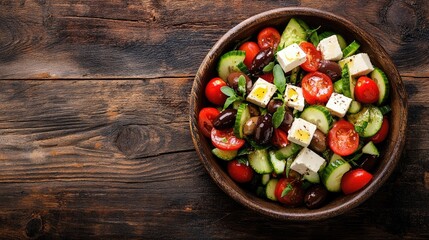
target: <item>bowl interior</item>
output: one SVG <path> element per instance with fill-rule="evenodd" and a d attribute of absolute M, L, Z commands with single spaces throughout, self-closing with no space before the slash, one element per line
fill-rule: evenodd
<path fill-rule="evenodd" d="M 213 179 L 219 187 L 234 199 L 244 205 L 262 214 L 282 219 L 297 220 L 315 220 L 327 218 L 341 214 L 363 202 L 379 188 L 387 179 L 392 172 L 398 161 L 405 141 L 405 130 L 407 115 L 407 103 L 405 89 L 399 74 L 390 58 L 382 47 L 378 44 L 376 40 L 367 33 L 347 20 L 329 13 L 318 10 L 305 8 L 281 8 L 256 15 L 244 21 L 227 32 L 213 47 L 203 61 L 195 77 L 190 100 L 190 118 L 191 132 L 195 147 L 203 164 Z M 369 186 L 357 193 L 345 196 L 340 195 L 321 208 L 314 210 L 309 210 L 305 207 L 291 208 L 260 198 L 233 182 L 224 170 L 218 160 L 211 155 L 211 142 L 198 131 L 197 122 L 199 109 L 209 104 L 204 96 L 204 87 L 210 79 L 217 76 L 216 67 L 219 57 L 224 53 L 232 49 L 250 36 L 254 37 L 264 27 L 272 26 L 277 28 L 281 34 L 291 17 L 296 17 L 302 19 L 312 28 L 321 26 L 320 30 L 329 30 L 341 34 L 349 44 L 354 39 L 361 44 L 360 51 L 368 53 L 374 66 L 381 68 L 389 78 L 390 84 L 390 103 L 392 110 L 390 117 L 390 131 L 387 142 L 381 148 L 382 155 L 379 161 L 379 165 Z"/>

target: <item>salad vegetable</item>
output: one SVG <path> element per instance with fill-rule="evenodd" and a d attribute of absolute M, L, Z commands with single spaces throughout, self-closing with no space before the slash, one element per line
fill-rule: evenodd
<path fill-rule="evenodd" d="M 254 36 L 250 37 L 236 49 L 231 49 L 219 58 L 217 68 L 217 76 L 209 81 L 205 88 L 205 96 L 210 104 L 201 109 L 199 113 L 198 124 L 201 133 L 211 140 L 213 153 L 225 167 L 230 177 L 239 184 L 254 191 L 259 196 L 291 207 L 303 205 L 311 209 L 323 206 L 334 193 L 352 194 L 364 188 L 372 181 L 372 173 L 382 152 L 378 149 L 388 136 L 389 128 L 389 80 L 381 69 L 372 65 L 370 57 L 366 52 L 360 52 L 360 45 L 355 39 L 346 39 L 334 31 L 328 31 L 322 25 L 311 28 L 301 19 L 291 18 L 282 33 L 274 25 L 263 29 Z"/>

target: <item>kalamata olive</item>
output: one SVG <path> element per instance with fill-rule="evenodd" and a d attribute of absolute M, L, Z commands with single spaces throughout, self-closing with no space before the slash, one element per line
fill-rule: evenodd
<path fill-rule="evenodd" d="M 256 106 L 252 104 L 248 104 L 248 106 L 249 112 L 251 116 L 259 116 L 260 114 L 259 108 Z"/>
<path fill-rule="evenodd" d="M 213 124 L 214 128 L 221 130 L 224 129 L 232 128 L 234 125 L 237 113 L 237 110 L 235 109 L 227 109 L 223 111 L 214 119 Z"/>
<path fill-rule="evenodd" d="M 360 167 L 369 172 L 373 171 L 376 166 L 378 161 L 377 162 L 377 157 L 373 155 L 365 155 L 362 159 L 362 164 L 361 162 Z"/>
<path fill-rule="evenodd" d="M 322 206 L 325 202 L 328 196 L 328 192 L 326 188 L 323 186 L 319 184 L 309 187 L 305 194 L 304 198 L 304 202 L 307 207 L 307 208 L 312 209 L 318 208 Z"/>
<path fill-rule="evenodd" d="M 335 62 L 330 61 L 326 60 L 321 60 L 318 71 L 324 73 L 330 77 L 332 81 L 335 81 L 341 78 L 341 67 Z"/>
<path fill-rule="evenodd" d="M 285 115 L 281 124 L 280 127 L 283 131 L 288 132 L 289 129 L 293 121 L 294 120 L 292 111 L 288 108 L 285 108 Z"/>
<path fill-rule="evenodd" d="M 271 99 L 268 104 L 267 108 L 268 112 L 272 114 L 276 112 L 277 108 L 278 108 L 283 105 L 283 102 L 281 100 L 277 99 Z"/>
<path fill-rule="evenodd" d="M 289 171 L 287 176 L 285 177 L 289 178 L 296 179 L 301 179 L 302 177 L 300 173 L 294 170 L 290 169 L 290 171 Z"/>
<path fill-rule="evenodd" d="M 245 74 L 241 72 L 232 72 L 228 75 L 227 80 L 227 81 L 230 87 L 236 90 L 238 87 L 239 76 L 244 76 L 246 80 L 246 93 L 250 93 L 253 84 L 250 78 Z"/>
<path fill-rule="evenodd" d="M 310 143 L 310 149 L 320 153 L 326 150 L 327 145 L 326 144 L 326 136 L 323 132 L 318 129 L 317 128 Z"/>
<path fill-rule="evenodd" d="M 259 116 L 255 131 L 254 138 L 257 144 L 263 145 L 269 143 L 272 137 L 273 131 L 272 116 L 269 114 L 265 114 L 267 115 Z"/>
<path fill-rule="evenodd" d="M 253 135 L 255 132 L 257 123 L 259 118 L 258 116 L 254 116 L 254 117 L 249 118 L 246 122 L 243 128 L 243 131 L 244 135 L 249 136 Z"/>
<path fill-rule="evenodd" d="M 263 68 L 269 64 L 274 58 L 274 53 L 273 49 L 269 48 L 264 48 L 266 49 L 261 49 L 260 51 L 255 57 L 252 62 L 251 66 L 249 70 L 252 75 L 256 76 L 262 74 L 262 72 Z"/>

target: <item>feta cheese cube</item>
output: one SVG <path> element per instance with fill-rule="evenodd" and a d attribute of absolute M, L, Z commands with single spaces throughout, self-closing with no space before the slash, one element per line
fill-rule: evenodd
<path fill-rule="evenodd" d="M 317 126 L 316 125 L 305 120 L 300 118 L 296 118 L 293 122 L 291 127 L 288 132 L 288 140 L 304 147 L 307 147 L 310 143 L 317 128 Z"/>
<path fill-rule="evenodd" d="M 368 55 L 369 54 L 363 53 L 358 53 L 360 54 L 353 55 L 340 61 L 339 62 L 339 66 L 344 67 L 347 63 L 349 68 L 349 73 L 354 77 L 365 75 L 369 73 L 374 70 L 374 68 L 372 64 Z"/>
<path fill-rule="evenodd" d="M 327 103 L 326 106 L 331 113 L 332 114 L 339 117 L 344 117 L 349 108 L 352 101 L 352 99 L 341 94 L 335 93 L 335 92 L 331 94 L 330 98 Z"/>
<path fill-rule="evenodd" d="M 252 89 L 250 93 L 248 95 L 246 99 L 247 101 L 264 108 L 266 107 L 270 100 L 277 90 L 276 86 L 275 85 L 268 82 L 261 78 L 259 78 L 254 84 Z"/>
<path fill-rule="evenodd" d="M 284 72 L 286 73 L 290 71 L 296 67 L 300 65 L 306 61 L 306 53 L 300 48 L 298 44 L 294 43 L 294 44 L 290 45 L 277 53 L 277 59 Z"/>
<path fill-rule="evenodd" d="M 321 51 L 323 59 L 327 60 L 336 61 L 340 60 L 342 58 L 343 54 L 336 35 L 332 35 L 332 36 L 322 39 L 319 43 L 317 47 L 318 50 Z"/>
<path fill-rule="evenodd" d="M 291 107 L 297 110 L 302 111 L 305 105 L 304 99 L 302 91 L 302 88 L 298 87 L 293 85 L 287 84 L 284 96 L 285 101 L 287 106 L 290 107 Z"/>
<path fill-rule="evenodd" d="M 298 154 L 295 159 L 292 163 L 290 168 L 302 174 L 308 174 L 311 172 L 317 173 L 325 161 L 324 158 L 323 158 L 311 150 L 307 148 L 303 148 Z"/>

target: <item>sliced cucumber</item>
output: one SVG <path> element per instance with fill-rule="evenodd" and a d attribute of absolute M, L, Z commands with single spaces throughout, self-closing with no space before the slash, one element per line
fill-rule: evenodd
<path fill-rule="evenodd" d="M 335 160 L 330 162 L 321 173 L 321 178 L 323 183 L 327 189 L 328 191 L 335 192 L 339 192 L 341 189 L 341 179 L 343 175 L 351 169 L 351 165 L 343 159 L 339 158 Z"/>
<path fill-rule="evenodd" d="M 345 95 L 347 97 L 354 99 L 354 89 L 356 84 L 356 80 L 351 74 L 350 76 L 348 64 L 345 64 L 342 69 L 342 77 L 341 81 L 343 81 L 342 85 L 343 95 Z"/>
<path fill-rule="evenodd" d="M 375 67 L 370 76 L 376 83 L 378 87 L 379 91 L 379 99 L 377 103 L 379 105 L 381 105 L 387 101 L 389 94 L 390 90 L 389 83 L 388 79 L 384 72 L 380 69 Z"/>
<path fill-rule="evenodd" d="M 330 157 L 329 163 L 333 162 L 339 159 L 344 160 L 341 156 L 334 153 L 333 155 L 332 153 L 331 159 Z"/>
<path fill-rule="evenodd" d="M 379 152 L 377 148 L 373 142 L 371 141 L 370 141 L 362 148 L 362 152 L 368 154 L 372 155 L 379 156 Z"/>
<path fill-rule="evenodd" d="M 285 159 L 290 157 L 294 155 L 300 151 L 302 147 L 299 145 L 294 143 L 290 143 L 290 144 L 285 147 L 284 147 L 280 149 L 275 152 L 275 155 L 277 159 Z"/>
<path fill-rule="evenodd" d="M 273 169 L 270 163 L 267 150 L 265 149 L 261 149 L 251 152 L 248 156 L 249 164 L 255 171 L 256 172 L 260 174 L 270 173 L 274 170 Z"/>
<path fill-rule="evenodd" d="M 266 192 L 265 190 L 266 196 L 267 198 L 274 201 L 277 201 L 277 199 L 275 195 L 275 191 L 277 183 L 278 183 L 278 179 L 272 178 L 274 179 L 270 179 L 266 186 Z"/>
<path fill-rule="evenodd" d="M 351 114 L 359 112 L 362 108 L 362 104 L 360 102 L 353 100 L 350 105 L 349 110 L 348 108 L 348 113 L 353 113 Z"/>
<path fill-rule="evenodd" d="M 304 179 L 314 184 L 320 183 L 320 178 L 318 173 L 316 172 L 312 172 L 312 171 L 305 174 L 304 175 Z"/>
<path fill-rule="evenodd" d="M 361 136 L 363 136 L 366 128 L 367 127 L 370 120 L 370 113 L 369 108 L 370 107 L 366 106 L 363 108 L 358 112 L 354 114 L 350 114 L 348 115 L 347 116 L 348 121 L 352 123 L 354 126 L 357 133 Z"/>
<path fill-rule="evenodd" d="M 275 154 L 275 152 L 274 150 L 270 150 L 269 153 L 269 157 L 270 161 L 275 173 L 277 174 L 281 174 L 284 172 L 286 165 L 286 160 L 282 159 L 278 159 Z"/>
<path fill-rule="evenodd" d="M 295 18 L 291 18 L 285 29 L 282 34 L 281 37 L 279 45 L 279 49 L 282 49 L 294 43 L 299 43 L 306 40 L 307 36 L 307 32 Z"/>
<path fill-rule="evenodd" d="M 304 110 L 299 117 L 307 121 L 316 125 L 318 129 L 324 133 L 325 134 L 327 134 L 332 125 L 333 121 L 333 120 L 332 116 L 327 108 L 323 106 L 319 105 L 311 105 L 304 109 Z"/>
<path fill-rule="evenodd" d="M 238 152 L 237 150 L 222 150 L 217 148 L 213 148 L 215 149 L 212 149 L 212 153 L 217 157 L 223 160 L 230 161 L 228 160 L 232 160 L 237 156 Z"/>
<path fill-rule="evenodd" d="M 383 115 L 379 108 L 374 106 L 370 106 L 372 107 L 369 107 L 369 120 L 368 124 L 364 130 L 362 137 L 371 137 L 375 135 L 381 128 L 381 127 L 383 120 Z"/>
<path fill-rule="evenodd" d="M 239 62 L 237 65 L 237 67 L 242 73 L 249 74 L 249 71 L 247 67 L 244 63 L 245 62 Z"/>
<path fill-rule="evenodd" d="M 298 81 L 299 75 L 298 77 L 301 68 L 300 67 L 299 65 L 298 67 L 296 67 L 291 70 L 290 81 L 292 84 L 296 84 Z"/>
<path fill-rule="evenodd" d="M 342 52 L 343 52 L 343 58 L 344 58 L 348 57 L 352 55 L 359 49 L 360 45 L 358 42 L 354 41 L 353 42 L 349 44 L 346 48 L 344 48 Z"/>
<path fill-rule="evenodd" d="M 234 134 L 239 138 L 244 138 L 243 128 L 245 124 L 250 117 L 250 112 L 247 104 L 246 103 L 242 103 L 238 108 L 234 126 Z"/>
<path fill-rule="evenodd" d="M 337 34 L 333 32 L 329 31 L 324 31 L 326 32 L 322 32 L 319 36 L 319 40 L 321 40 L 325 38 L 329 37 L 333 35 L 336 35 L 337 37 L 338 42 L 342 51 L 344 49 L 347 47 L 347 44 L 344 38 L 339 34 Z"/>
<path fill-rule="evenodd" d="M 334 83 L 334 91 L 337 93 L 342 94 L 343 92 L 343 88 L 342 90 L 343 84 L 343 83 L 342 79 L 339 80 Z"/>
<path fill-rule="evenodd" d="M 217 69 L 219 77 L 226 81 L 228 76 L 231 72 L 240 71 L 237 66 L 239 63 L 244 61 L 245 57 L 245 52 L 240 50 L 233 50 L 226 53 L 221 56 L 218 64 Z"/>
<path fill-rule="evenodd" d="M 271 178 L 271 174 L 267 173 L 268 174 L 263 174 L 261 178 L 261 181 L 262 185 L 267 185 L 267 184 Z"/>

